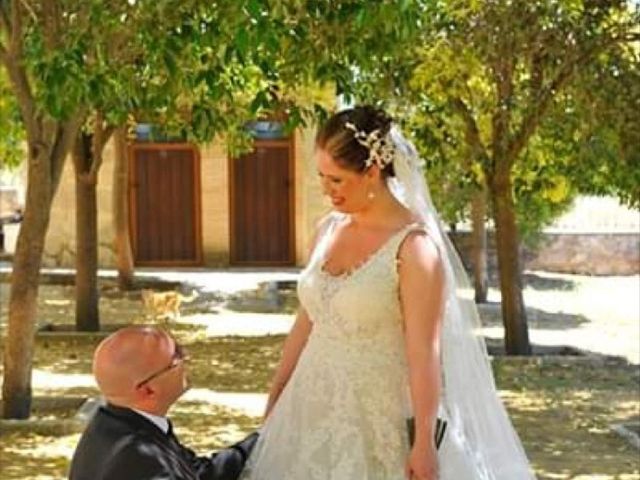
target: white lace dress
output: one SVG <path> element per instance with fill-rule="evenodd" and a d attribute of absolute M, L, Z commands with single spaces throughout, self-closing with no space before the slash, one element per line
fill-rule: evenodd
<path fill-rule="evenodd" d="M 309 264 L 301 275 L 298 288 L 299 297 L 314 326 L 296 367 L 265 425 L 243 473 L 241 480 L 405 480 L 404 470 L 409 448 L 406 420 L 411 414 L 408 379 L 398 288 L 396 261 L 399 246 L 410 231 L 423 229 L 418 225 L 408 226 L 395 234 L 358 268 L 342 276 L 333 276 L 322 269 L 325 250 L 333 229 L 330 225 L 320 240 Z M 466 472 L 465 462 L 460 458 L 455 460 L 460 468 L 445 477 L 457 480 L 480 478 Z"/>
<path fill-rule="evenodd" d="M 395 234 L 360 266 L 348 274 L 335 277 L 322 269 L 326 248 L 337 220 L 335 215 L 329 222 L 307 267 L 300 276 L 298 295 L 314 326 L 295 369 L 263 428 L 259 439 L 240 478 L 244 480 L 406 480 L 405 465 L 410 448 L 406 420 L 412 415 L 398 285 L 397 257 L 399 247 L 410 231 L 425 231 L 419 224 L 409 225 Z M 440 480 L 491 480 L 495 478 L 482 464 L 466 442 L 463 428 L 450 423 L 438 454 Z M 504 477 L 512 480 L 531 479 L 527 473 Z"/>

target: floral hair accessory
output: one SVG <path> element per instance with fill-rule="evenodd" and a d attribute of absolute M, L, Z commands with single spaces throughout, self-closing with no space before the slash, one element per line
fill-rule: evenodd
<path fill-rule="evenodd" d="M 369 150 L 369 157 L 364 161 L 367 168 L 371 167 L 374 163 L 382 170 L 388 165 L 392 163 L 395 155 L 395 150 L 392 142 L 388 135 L 382 137 L 380 130 L 376 129 L 369 133 L 358 129 L 352 122 L 345 122 L 345 128 L 353 131 L 355 140 Z"/>

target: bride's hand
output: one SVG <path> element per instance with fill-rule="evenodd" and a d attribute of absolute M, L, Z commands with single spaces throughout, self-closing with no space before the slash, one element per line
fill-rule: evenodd
<path fill-rule="evenodd" d="M 434 444 L 425 445 L 415 444 L 412 449 L 408 458 L 406 466 L 406 474 L 407 480 L 438 480 L 438 465 L 437 450 Z"/>

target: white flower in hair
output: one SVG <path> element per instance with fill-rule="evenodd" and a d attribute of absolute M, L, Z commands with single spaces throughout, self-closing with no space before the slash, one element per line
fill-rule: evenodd
<path fill-rule="evenodd" d="M 344 127 L 354 132 L 354 137 L 358 142 L 369 150 L 369 157 L 364 161 L 367 168 L 371 167 L 374 163 L 382 170 L 388 165 L 392 163 L 395 155 L 395 151 L 392 140 L 388 135 L 382 136 L 380 129 L 376 129 L 368 133 L 357 128 L 356 125 L 350 122 L 346 122 Z"/>

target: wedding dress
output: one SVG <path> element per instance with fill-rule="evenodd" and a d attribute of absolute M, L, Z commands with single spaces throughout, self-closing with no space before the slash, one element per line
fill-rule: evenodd
<path fill-rule="evenodd" d="M 404 466 L 409 450 L 406 419 L 410 416 L 408 382 L 401 314 L 397 288 L 398 278 L 395 259 L 399 245 L 409 232 L 420 227 L 416 225 L 406 227 L 393 235 L 357 269 L 336 277 L 322 269 L 324 253 L 336 222 L 336 214 L 320 240 L 311 261 L 300 276 L 298 292 L 301 303 L 313 323 L 313 328 L 295 370 L 265 424 L 258 442 L 249 462 L 247 479 L 316 480 L 336 479 L 399 480 L 404 479 Z"/>
<path fill-rule="evenodd" d="M 422 221 L 407 226 L 394 234 L 364 262 L 350 272 L 336 277 L 324 269 L 327 247 L 331 243 L 335 227 L 344 214 L 332 213 L 321 227 L 314 253 L 298 282 L 298 296 L 314 325 L 293 373 L 261 430 L 260 436 L 240 480 L 405 480 L 405 465 L 410 449 L 406 420 L 412 415 L 399 292 L 398 251 L 404 239 L 413 231 L 425 232 L 436 242 L 442 254 L 448 283 L 441 340 L 442 388 L 440 415 L 448 421 L 444 440 L 438 451 L 440 480 L 533 480 L 523 448 L 496 393 L 486 349 L 477 329 L 477 313 L 471 294 L 463 291 L 465 275 L 458 258 L 432 215 L 434 211 L 412 146 L 395 132 L 396 159 L 394 163 L 398 180 L 390 186 L 394 194 Z"/>
<path fill-rule="evenodd" d="M 265 424 L 242 480 L 405 480 L 404 467 L 410 450 L 406 421 L 411 415 L 407 366 L 398 289 L 397 254 L 402 242 L 410 232 L 425 230 L 420 224 L 409 225 L 394 234 L 359 267 L 340 276 L 334 276 L 323 269 L 326 249 L 340 214 L 333 214 L 309 264 L 301 274 L 298 289 L 299 298 L 313 323 L 313 328 L 296 368 Z M 444 480 L 488 479 L 465 451 L 453 425 L 449 425 L 439 453 L 440 478 Z"/>

